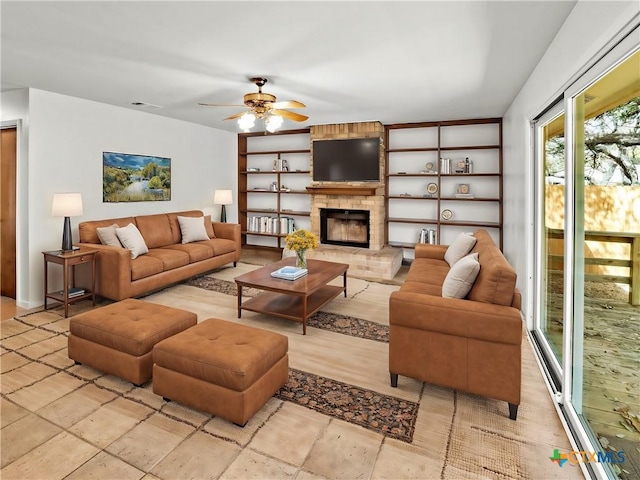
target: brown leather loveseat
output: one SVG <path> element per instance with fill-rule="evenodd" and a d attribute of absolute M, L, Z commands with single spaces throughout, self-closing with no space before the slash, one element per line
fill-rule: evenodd
<path fill-rule="evenodd" d="M 470 253 L 477 253 L 480 270 L 471 290 L 463 299 L 442 297 L 443 283 L 450 269 L 445 257 L 448 246 L 422 244 L 416 245 L 415 256 L 406 280 L 400 290 L 391 294 L 389 308 L 389 368 L 392 386 L 397 386 L 399 374 L 426 382 L 508 402 L 510 419 L 515 420 L 520 402 L 521 382 L 521 347 L 523 335 L 523 321 L 521 313 L 521 296 L 516 287 L 516 273 L 486 231 L 480 230 L 473 234 L 477 241 Z"/>
<path fill-rule="evenodd" d="M 235 264 L 240 258 L 241 250 L 241 230 L 239 224 L 212 222 L 210 216 L 205 217 L 204 222 L 209 239 L 182 244 L 182 234 L 178 217 L 203 217 L 203 212 L 196 210 L 189 211 L 80 222 L 79 224 L 80 246 L 98 250 L 96 257 L 96 294 L 117 301 L 127 298 L 136 297 L 222 266 L 231 263 Z M 144 239 L 148 252 L 133 259 L 130 250 L 121 246 L 102 245 L 97 228 L 114 226 L 125 227 L 130 224 L 135 225 Z"/>

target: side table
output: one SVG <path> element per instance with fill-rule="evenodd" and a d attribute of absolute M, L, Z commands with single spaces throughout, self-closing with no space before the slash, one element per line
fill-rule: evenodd
<path fill-rule="evenodd" d="M 82 249 L 71 251 L 64 251 L 58 250 L 42 252 L 44 256 L 44 309 L 47 310 L 47 299 L 52 299 L 64 304 L 64 317 L 68 317 L 68 310 L 69 304 L 82 299 L 91 298 L 94 306 L 95 304 L 95 257 L 97 250 L 81 248 Z M 71 280 L 71 288 L 75 288 L 75 266 L 85 264 L 90 265 L 91 279 L 91 291 L 85 291 L 80 294 L 70 296 L 70 289 L 69 280 Z M 48 283 L 48 267 L 49 263 L 60 264 L 63 268 L 63 290 L 54 292 L 49 292 Z"/>

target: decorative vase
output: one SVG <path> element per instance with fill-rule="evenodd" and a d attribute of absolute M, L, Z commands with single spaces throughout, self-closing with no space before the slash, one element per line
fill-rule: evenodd
<path fill-rule="evenodd" d="M 306 249 L 296 250 L 296 267 L 301 268 L 307 268 L 306 255 Z"/>

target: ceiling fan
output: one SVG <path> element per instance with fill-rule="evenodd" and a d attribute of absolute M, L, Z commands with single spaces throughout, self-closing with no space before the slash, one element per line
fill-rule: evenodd
<path fill-rule="evenodd" d="M 255 119 L 264 119 L 267 128 L 271 133 L 281 126 L 283 118 L 298 122 L 302 122 L 308 119 L 308 116 L 289 111 L 284 109 L 301 108 L 307 107 L 303 103 L 294 100 L 277 102 L 276 96 L 262 91 L 262 87 L 268 82 L 267 78 L 261 77 L 254 77 L 249 79 L 258 87 L 258 92 L 244 94 L 244 104 L 250 110 L 231 115 L 223 120 L 227 120 L 238 119 L 238 124 L 243 130 L 247 131 L 254 126 Z M 222 107 L 235 106 L 240 107 L 244 105 L 230 105 L 221 104 L 199 103 L 199 105 L 206 106 Z"/>

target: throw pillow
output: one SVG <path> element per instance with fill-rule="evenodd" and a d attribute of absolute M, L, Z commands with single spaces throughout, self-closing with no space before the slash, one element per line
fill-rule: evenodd
<path fill-rule="evenodd" d="M 116 234 L 116 230 L 120 226 L 118 224 L 114 224 L 106 227 L 100 227 L 96 229 L 98 237 L 102 245 L 107 245 L 117 247 L 122 247 L 122 245 L 118 238 Z"/>
<path fill-rule="evenodd" d="M 466 233 L 460 233 L 453 242 L 447 249 L 444 256 L 445 262 L 446 260 L 450 267 L 453 267 L 455 263 L 468 254 L 474 246 L 476 242 L 476 238 L 473 236 Z"/>
<path fill-rule="evenodd" d="M 131 258 L 134 259 L 141 255 L 148 253 L 148 248 L 138 228 L 133 223 L 129 223 L 126 227 L 116 228 L 116 234 L 123 246 L 131 251 Z"/>
<path fill-rule="evenodd" d="M 465 298 L 471 289 L 480 271 L 480 265 L 478 259 L 478 252 L 464 257 L 454 264 L 448 273 L 442 285 L 442 297 L 447 298 L 456 298 L 460 299 Z"/>
<path fill-rule="evenodd" d="M 182 237 L 182 243 L 184 244 L 199 241 L 210 240 L 205 227 L 204 217 L 190 217 L 178 216 L 177 218 L 180 226 Z"/>
<path fill-rule="evenodd" d="M 205 216 L 204 217 L 204 222 L 207 234 L 210 239 L 216 238 L 215 233 L 213 228 L 211 215 L 207 215 Z"/>

